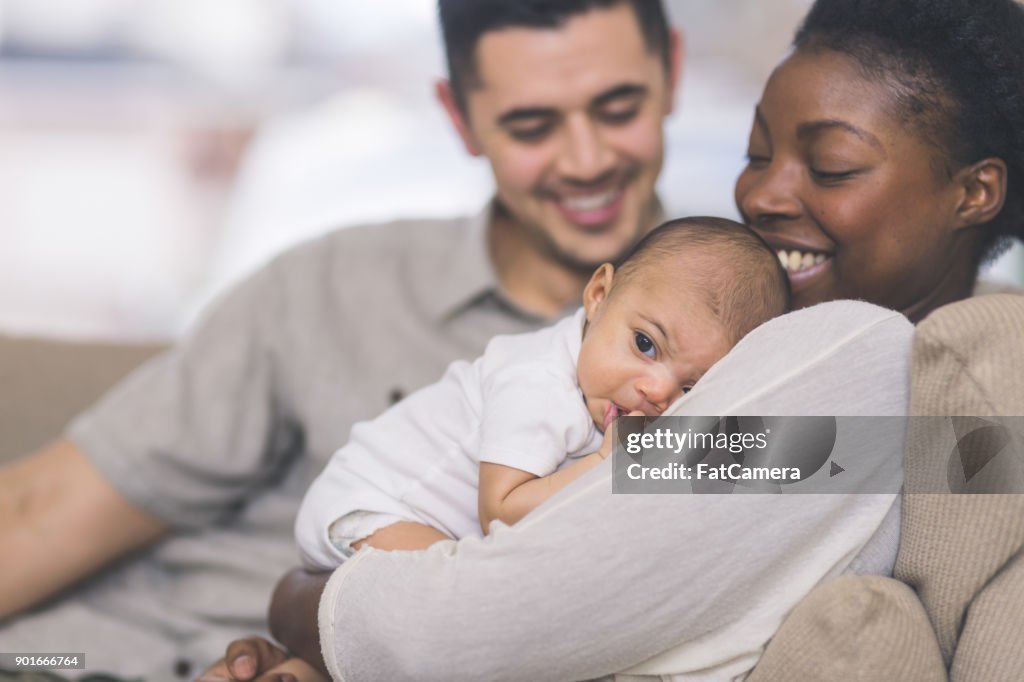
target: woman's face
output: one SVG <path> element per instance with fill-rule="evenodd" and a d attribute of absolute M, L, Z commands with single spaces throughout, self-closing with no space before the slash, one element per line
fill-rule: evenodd
<path fill-rule="evenodd" d="M 783 257 L 791 281 L 795 308 L 840 298 L 857 298 L 899 310 L 915 321 L 937 306 L 968 295 L 973 269 L 971 250 L 955 220 L 960 193 L 935 152 L 915 131 L 912 123 L 899 120 L 887 84 L 867 81 L 851 58 L 829 50 L 796 51 L 774 71 L 757 106 L 748 149 L 749 160 L 737 181 L 735 198 L 743 218 Z"/>

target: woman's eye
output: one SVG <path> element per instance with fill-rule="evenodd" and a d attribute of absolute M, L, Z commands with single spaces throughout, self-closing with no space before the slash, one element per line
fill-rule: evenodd
<path fill-rule="evenodd" d="M 857 171 L 825 171 L 811 168 L 810 173 L 816 182 L 823 184 L 827 184 L 838 183 L 850 178 L 857 174 Z"/>
<path fill-rule="evenodd" d="M 643 354 L 652 358 L 656 356 L 656 348 L 652 340 L 644 334 L 640 332 L 634 332 L 634 341 L 637 349 Z"/>
<path fill-rule="evenodd" d="M 753 169 L 759 169 L 767 167 L 770 164 L 771 160 L 769 156 L 747 152 L 746 159 L 747 166 Z"/>

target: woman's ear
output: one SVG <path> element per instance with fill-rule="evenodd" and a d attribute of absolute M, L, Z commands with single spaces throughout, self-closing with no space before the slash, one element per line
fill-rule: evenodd
<path fill-rule="evenodd" d="M 595 271 L 583 292 L 583 302 L 588 322 L 592 320 L 595 313 L 602 303 L 607 299 L 612 287 L 615 271 L 614 267 L 609 263 L 605 263 Z"/>
<path fill-rule="evenodd" d="M 1000 158 L 992 157 L 984 159 L 962 169 L 957 174 L 955 180 L 960 186 L 963 192 L 957 211 L 958 227 L 971 227 L 986 224 L 995 218 L 1003 208 L 1007 191 L 1007 164 Z"/>

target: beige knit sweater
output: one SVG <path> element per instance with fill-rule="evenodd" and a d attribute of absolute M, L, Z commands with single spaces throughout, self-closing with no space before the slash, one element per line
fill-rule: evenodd
<path fill-rule="evenodd" d="M 819 586 L 795 609 L 774 638 L 747 682 L 799 682 L 815 680 L 885 680 L 998 682 L 1024 679 L 1024 330 L 1024 295 L 999 294 L 972 298 L 939 309 L 918 325 L 915 337 L 910 414 L 915 416 L 1012 417 L 1004 420 L 955 419 L 915 420 L 909 429 L 905 453 L 906 493 L 903 505 L 901 545 L 893 579 L 875 576 L 845 576 Z M 992 439 L 960 437 L 968 432 L 993 423 L 999 440 L 994 449 Z M 1011 494 L 933 494 L 942 488 L 960 493 L 997 490 Z"/>

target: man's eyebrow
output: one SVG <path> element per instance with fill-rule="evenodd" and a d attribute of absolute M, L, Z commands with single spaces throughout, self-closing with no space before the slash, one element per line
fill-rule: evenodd
<path fill-rule="evenodd" d="M 542 118 L 553 118 L 559 116 L 559 111 L 555 107 L 531 106 L 513 108 L 501 114 L 497 119 L 497 124 L 503 126 L 524 120 L 532 120 Z M 592 99 L 591 106 L 600 107 L 612 101 L 628 97 L 642 97 L 648 93 L 649 89 L 646 85 L 631 83 L 625 83 L 611 88 L 599 94 Z"/>
<path fill-rule="evenodd" d="M 840 129 L 850 133 L 879 150 L 881 153 L 885 154 L 885 150 L 878 138 L 869 132 L 842 120 L 836 119 L 824 119 L 826 120 L 814 121 L 800 124 L 797 128 L 797 138 L 803 139 L 819 133 L 825 130 L 834 129 Z"/>
<path fill-rule="evenodd" d="M 559 114 L 555 108 L 547 107 L 523 107 L 519 108 L 514 108 L 500 115 L 497 120 L 497 123 L 502 126 L 514 123 L 518 121 L 542 118 L 551 118 L 555 117 Z"/>
<path fill-rule="evenodd" d="M 646 85 L 634 83 L 626 83 L 614 87 L 594 97 L 592 101 L 592 106 L 596 107 L 600 107 L 614 100 L 630 97 L 640 97 L 646 95 L 650 89 Z"/>

